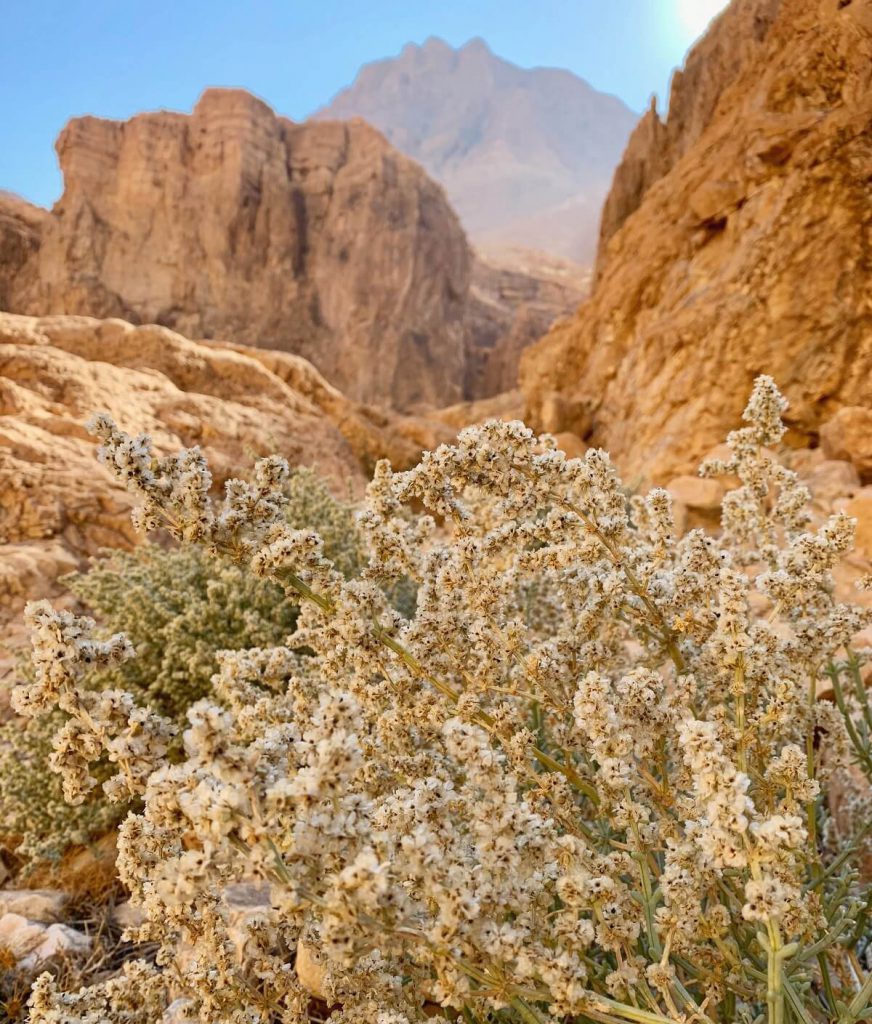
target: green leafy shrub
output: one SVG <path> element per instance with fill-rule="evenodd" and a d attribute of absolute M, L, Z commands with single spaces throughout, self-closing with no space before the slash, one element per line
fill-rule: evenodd
<path fill-rule="evenodd" d="M 137 659 L 92 674 L 91 684 L 100 688 L 126 688 L 161 714 L 178 720 L 194 702 L 211 692 L 211 677 L 217 669 L 217 651 L 272 644 L 295 630 L 298 602 L 289 598 L 277 585 L 254 579 L 227 559 L 194 548 L 164 549 L 148 543 L 130 552 L 115 551 L 97 559 L 87 572 L 65 577 L 64 582 L 109 632 L 125 632 L 137 652 Z"/>
<path fill-rule="evenodd" d="M 227 557 L 192 546 L 168 549 L 148 542 L 132 551 L 109 551 L 94 560 L 89 570 L 64 577 L 62 581 L 83 603 L 107 633 L 125 632 L 137 653 L 136 659 L 89 672 L 85 685 L 95 690 L 124 689 L 161 715 L 182 723 L 187 708 L 211 693 L 211 678 L 218 669 L 218 651 L 278 645 L 295 629 L 299 599 L 271 581 L 257 578 Z M 4 840 L 27 868 L 39 860 L 56 860 L 68 846 L 82 844 L 119 823 L 129 806 L 109 802 L 99 790 L 83 803 L 72 807 L 65 801 L 59 776 L 48 769 L 52 738 L 63 718 L 57 713 L 23 728 L 15 721 L 0 726 L 0 818 Z M 335 563 L 348 578 L 356 575 L 365 561 L 362 538 L 355 522 L 353 505 L 333 498 L 325 481 L 309 469 L 299 469 L 287 480 L 285 517 L 292 527 L 315 527 L 322 535 Z"/>

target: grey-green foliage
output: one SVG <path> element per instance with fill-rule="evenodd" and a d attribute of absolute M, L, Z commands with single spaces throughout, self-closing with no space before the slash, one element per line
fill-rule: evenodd
<path fill-rule="evenodd" d="M 108 633 L 126 632 L 138 656 L 112 669 L 93 673 L 88 683 L 98 689 L 116 687 L 130 691 L 163 714 L 182 722 L 189 705 L 209 694 L 219 650 L 279 645 L 294 630 L 297 613 L 296 602 L 270 581 L 259 580 L 239 566 L 194 547 L 167 550 L 155 544 L 145 544 L 129 552 L 113 551 L 96 558 L 87 572 L 72 574 L 62 580 Z M 128 809 L 107 803 L 99 790 L 81 806 L 73 807 L 64 802 L 59 778 L 46 767 L 57 720 L 29 721 L 25 730 L 17 721 L 0 726 L 0 840 L 27 862 L 57 858 L 70 845 L 81 843 L 113 826 Z M 325 553 L 347 577 L 356 575 L 366 560 L 352 504 L 334 499 L 323 480 L 309 470 L 297 470 L 289 480 L 287 518 L 295 528 L 315 528 L 325 541 Z M 415 593 L 400 585 L 394 600 L 408 606 Z"/>
<path fill-rule="evenodd" d="M 88 572 L 67 577 L 64 581 L 109 632 L 124 632 L 134 645 L 137 657 L 114 668 L 95 673 L 91 681 L 100 688 L 123 687 L 168 717 L 182 719 L 188 706 L 210 693 L 218 650 L 267 645 L 287 636 L 295 627 L 297 607 L 275 584 L 254 578 L 231 562 L 211 556 L 196 548 L 165 550 L 153 545 L 145 545 L 131 552 L 115 552 L 96 560 Z"/>
<path fill-rule="evenodd" d="M 60 778 L 48 769 L 47 760 L 52 748 L 52 738 L 65 718 L 59 711 L 38 720 L 29 720 L 25 728 L 16 720 L 0 726 L 0 845 L 14 850 L 26 867 L 34 862 L 57 859 L 68 846 L 86 843 L 117 823 L 127 810 L 102 799 L 94 799 L 74 808 L 64 800 Z"/>

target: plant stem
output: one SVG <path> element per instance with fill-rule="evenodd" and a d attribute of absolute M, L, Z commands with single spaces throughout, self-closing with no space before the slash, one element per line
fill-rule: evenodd
<path fill-rule="evenodd" d="M 398 656 L 411 670 L 431 684 L 439 692 L 454 702 L 459 701 L 460 693 L 448 684 L 434 676 L 401 644 L 392 637 L 382 626 L 375 624 L 375 636 L 378 641 Z M 595 788 L 584 780 L 570 766 L 559 762 L 535 746 L 531 751 L 536 761 L 546 769 L 563 774 L 571 784 L 595 804 L 599 804 L 599 798 Z M 280 584 L 288 584 L 305 599 L 312 601 L 328 615 L 333 613 L 334 605 L 328 598 L 312 589 L 294 573 L 288 572 L 284 579 L 274 576 L 275 581 Z M 476 717 L 476 722 L 489 731 L 493 726 L 493 720 L 481 711 Z"/>

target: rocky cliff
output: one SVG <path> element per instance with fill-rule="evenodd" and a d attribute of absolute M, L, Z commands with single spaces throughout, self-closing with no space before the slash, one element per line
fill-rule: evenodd
<path fill-rule="evenodd" d="M 471 262 L 463 230 L 440 189 L 416 164 L 394 151 L 379 133 L 362 122 L 296 124 L 275 115 L 265 104 L 243 91 L 207 89 L 191 115 L 164 112 L 139 115 L 124 123 L 87 117 L 71 120 L 56 143 L 65 183 L 64 195 L 42 225 L 41 244 L 15 278 L 4 307 L 29 314 L 83 314 L 165 324 L 191 337 L 219 338 L 302 354 L 352 398 L 385 404 L 448 403 L 463 397 L 465 337 L 463 321 Z"/>
<path fill-rule="evenodd" d="M 516 246 L 537 249 L 590 265 L 595 251 L 599 209 L 636 117 L 619 98 L 599 92 L 568 70 L 549 68 L 521 68 L 495 55 L 482 39 L 474 39 L 456 50 L 439 38 L 430 38 L 422 45 L 408 44 L 398 56 L 363 66 L 353 84 L 315 116 L 341 119 L 359 115 L 381 130 L 396 148 L 419 161 L 435 179 L 443 184 L 468 233 L 477 246 Z"/>
<path fill-rule="evenodd" d="M 163 327 L 71 316 L 36 318 L 0 313 L 0 622 L 28 599 L 50 592 L 58 573 L 72 569 L 100 547 L 127 546 L 133 542 L 128 496 L 94 459 L 94 442 L 82 425 L 95 410 L 109 411 L 124 430 L 150 433 L 161 453 L 197 444 L 206 450 L 217 486 L 250 466 L 254 457 L 276 451 L 295 465 L 312 465 L 334 482 L 339 493 L 362 488 L 377 458 L 387 457 L 397 466 L 414 464 L 422 449 L 450 439 L 456 431 L 443 424 L 383 413 L 352 402 L 329 385 L 308 361 L 291 354 L 193 342 Z"/>
<path fill-rule="evenodd" d="M 468 343 L 464 397 L 476 400 L 486 399 L 517 388 L 520 355 L 530 345 L 542 337 L 555 321 L 572 313 L 589 293 L 590 273 L 579 265 L 542 252 L 514 247 L 490 251 L 475 251 L 466 319 Z"/>
<path fill-rule="evenodd" d="M 39 248 L 41 232 L 48 215 L 46 211 L 29 203 L 12 193 L 0 190 L 0 310 L 9 309 L 13 301 L 13 284 Z"/>
<path fill-rule="evenodd" d="M 734 0 L 689 56 L 685 71 L 676 79 L 665 124 L 649 111 L 633 137 L 606 206 L 595 291 L 572 320 L 557 325 L 522 358 L 521 380 L 532 424 L 557 432 L 569 430 L 612 451 L 629 479 L 661 481 L 686 470 L 737 421 L 754 375 L 770 372 L 789 397 L 793 443 L 815 443 L 820 424 L 846 406 L 872 406 L 872 226 L 869 173 L 872 166 L 872 0 Z"/>
<path fill-rule="evenodd" d="M 702 37 L 689 54 L 683 67 L 675 72 L 671 85 L 668 118 L 664 123 L 658 115 L 655 101 L 636 126 L 616 171 L 612 186 L 604 204 L 600 225 L 600 257 L 604 256 L 605 244 L 641 202 L 642 198 L 651 186 L 667 173 L 697 140 L 710 123 L 722 95 L 748 65 L 759 58 L 769 32 L 773 25 L 781 0 L 734 0 L 720 17 L 715 28 Z"/>
<path fill-rule="evenodd" d="M 443 406 L 515 386 L 519 351 L 580 302 L 583 276 L 575 266 L 536 252 L 475 259 L 443 192 L 419 167 L 393 150 L 380 134 L 361 121 L 293 124 L 242 91 L 207 90 L 191 116 L 171 113 L 143 114 L 122 123 L 88 117 L 71 121 L 57 142 L 65 183 L 64 196 L 50 213 L 0 192 L 0 308 L 33 315 L 80 314 L 167 325 L 186 334 L 302 354 L 352 398 L 388 407 Z"/>

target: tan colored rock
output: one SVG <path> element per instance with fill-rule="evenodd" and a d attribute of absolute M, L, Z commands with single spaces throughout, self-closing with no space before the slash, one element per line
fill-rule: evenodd
<path fill-rule="evenodd" d="M 666 486 L 675 501 L 679 502 L 690 509 L 706 511 L 719 511 L 724 493 L 724 486 L 720 479 L 712 478 L 704 478 L 688 475 L 682 475 L 671 480 Z"/>
<path fill-rule="evenodd" d="M 829 512 L 838 500 L 852 497 L 860 487 L 860 481 L 856 471 L 850 462 L 825 459 L 813 465 L 811 469 L 800 473 L 801 479 L 810 489 L 815 502 Z"/>
<path fill-rule="evenodd" d="M 0 915 L 0 949 L 8 951 L 15 959 L 20 969 L 31 970 L 53 957 L 71 957 L 84 955 L 91 950 L 92 941 L 90 937 L 65 924 L 55 923 L 49 925 L 29 919 L 20 913 L 8 912 Z"/>
<path fill-rule="evenodd" d="M 544 253 L 516 248 L 475 252 L 466 321 L 468 342 L 465 393 L 468 397 L 481 400 L 516 388 L 520 357 L 524 350 L 543 335 L 556 320 L 572 314 L 588 293 L 591 274 L 586 268 Z"/>
<path fill-rule="evenodd" d="M 160 452 L 198 444 L 206 450 L 217 486 L 251 464 L 253 455 L 279 451 L 294 465 L 314 465 L 343 492 L 361 489 L 376 459 L 389 456 L 398 466 L 416 461 L 422 448 L 452 437 L 456 431 L 442 423 L 381 412 L 350 402 L 299 355 L 194 343 L 165 328 L 78 317 L 35 318 L 0 313 L 0 614 L 5 618 L 19 610 L 28 596 L 50 596 L 56 575 L 72 570 L 100 547 L 128 547 L 137 541 L 130 522 L 130 500 L 96 461 L 94 442 L 82 425 L 95 410 L 109 411 L 124 429 L 151 434 Z"/>
<path fill-rule="evenodd" d="M 566 402 L 563 422 L 547 422 L 550 431 L 574 430 L 574 410 L 588 409 L 591 427 L 585 440 L 609 450 L 626 479 L 658 483 L 694 469 L 701 455 L 738 424 L 755 375 L 770 372 L 789 399 L 790 444 L 803 446 L 844 406 L 872 407 L 872 265 L 869 260 L 869 168 L 872 164 L 872 34 L 869 30 L 871 0 L 735 0 L 695 47 L 674 84 L 666 123 L 650 110 L 631 141 L 603 215 L 603 230 L 593 294 L 569 322 L 559 323 L 521 358 L 521 382 L 532 427 L 544 427 L 558 393 Z"/>
<path fill-rule="evenodd" d="M 827 461 L 822 449 L 818 447 L 813 449 L 796 449 L 788 453 L 784 463 L 801 476 L 806 476 L 810 473 L 821 463 Z"/>
<path fill-rule="evenodd" d="M 39 247 L 40 234 L 48 214 L 44 209 L 34 206 L 14 194 L 0 190 L 0 310 L 9 309 L 12 302 L 12 283 Z"/>
<path fill-rule="evenodd" d="M 830 459 L 838 459 L 850 461 L 864 483 L 872 483 L 872 408 L 867 407 L 849 406 L 840 410 L 820 428 L 821 446 L 826 457 Z"/>
<path fill-rule="evenodd" d="M 54 922 L 61 916 L 69 900 L 68 893 L 50 889 L 0 889 L 0 914 L 17 914 L 30 920 L 43 923 Z"/>
<path fill-rule="evenodd" d="M 872 485 L 861 489 L 855 496 L 845 503 L 843 507 L 846 514 L 856 519 L 855 548 L 859 553 L 868 559 L 872 560 Z"/>
<path fill-rule="evenodd" d="M 67 925 L 60 923 L 56 923 L 48 926 L 45 930 L 41 940 L 21 961 L 21 966 L 26 969 L 31 969 L 54 957 L 72 957 L 83 956 L 91 950 L 92 942 L 91 938 L 83 933 Z"/>
<path fill-rule="evenodd" d="M 33 951 L 43 940 L 46 931 L 45 926 L 37 922 L 31 921 L 19 914 L 13 913 L 5 913 L 0 918 L 0 949 L 9 951 L 16 960 L 20 960 Z"/>
<path fill-rule="evenodd" d="M 377 459 L 387 458 L 395 468 L 407 468 L 416 463 L 422 450 L 435 448 L 441 443 L 450 441 L 457 431 L 446 427 L 446 422 L 436 409 L 426 415 L 407 415 L 351 401 L 323 378 L 308 361 L 292 354 L 225 343 L 208 343 L 215 347 L 236 352 L 262 364 L 267 370 L 308 400 L 332 422 L 342 435 L 361 464 L 365 475 L 369 477 Z M 476 404 L 472 403 L 466 417 L 458 421 L 457 428 L 476 421 Z"/>
<path fill-rule="evenodd" d="M 780 0 L 734 0 L 688 54 L 684 67 L 674 73 L 669 100 L 669 117 L 664 123 L 657 114 L 656 98 L 633 132 L 605 203 L 600 230 L 600 258 L 607 242 L 640 205 L 648 190 L 668 173 L 681 157 L 696 143 L 710 123 L 724 94 L 745 69 L 759 59 L 774 23 Z M 715 173 L 710 180 L 719 185 L 724 184 L 722 176 Z M 708 186 L 704 180 L 700 190 Z"/>
<path fill-rule="evenodd" d="M 192 337 L 218 338 L 299 353 L 312 361 L 334 383 L 356 399 L 408 407 L 416 403 L 447 404 L 463 397 L 466 299 L 470 257 L 464 233 L 443 192 L 418 165 L 393 149 L 380 133 L 362 121 L 294 123 L 277 115 L 259 99 L 241 90 L 208 89 L 190 116 L 171 112 L 140 114 L 124 123 L 88 117 L 73 119 L 58 138 L 57 149 L 64 177 L 64 195 L 44 221 L 39 248 L 15 279 L 8 307 L 18 312 L 82 314 L 164 324 Z"/>
<path fill-rule="evenodd" d="M 50 212 L 0 192 L 0 308 L 32 314 L 84 314 L 168 325 L 185 334 L 303 354 L 350 396 L 386 407 L 438 406 L 489 396 L 516 385 L 519 354 L 559 317 L 571 313 L 586 293 L 590 271 L 544 253 L 514 248 L 494 250 L 473 259 L 460 225 L 438 186 L 361 121 L 293 124 L 242 90 L 207 90 L 190 116 L 165 112 L 140 115 L 124 123 L 88 118 L 72 120 L 57 142 L 66 184 L 61 202 Z"/>
<path fill-rule="evenodd" d="M 433 412 L 433 416 L 437 421 L 457 430 L 475 423 L 480 423 L 490 419 L 514 420 L 522 418 L 524 407 L 523 395 L 517 388 L 488 398 L 462 403 Z"/>
<path fill-rule="evenodd" d="M 569 458 L 578 458 L 584 455 L 588 447 L 576 434 L 569 432 L 564 432 L 554 435 L 559 449 Z"/>
<path fill-rule="evenodd" d="M 296 952 L 295 967 L 296 973 L 301 985 L 308 993 L 316 998 L 327 1001 L 328 997 L 326 990 L 326 971 L 313 947 L 301 939 L 298 943 Z"/>

